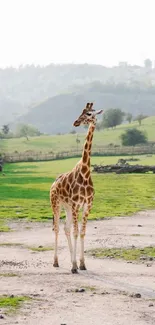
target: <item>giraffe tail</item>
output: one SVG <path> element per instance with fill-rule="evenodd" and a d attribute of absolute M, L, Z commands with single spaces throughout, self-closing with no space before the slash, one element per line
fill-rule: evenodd
<path fill-rule="evenodd" d="M 52 230 L 54 231 L 54 214 L 53 217 L 53 226 Z"/>

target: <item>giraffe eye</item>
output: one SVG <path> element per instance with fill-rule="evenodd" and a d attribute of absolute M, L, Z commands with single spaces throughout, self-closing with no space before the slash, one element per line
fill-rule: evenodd
<path fill-rule="evenodd" d="M 87 116 L 91 116 L 91 113 L 86 113 Z"/>

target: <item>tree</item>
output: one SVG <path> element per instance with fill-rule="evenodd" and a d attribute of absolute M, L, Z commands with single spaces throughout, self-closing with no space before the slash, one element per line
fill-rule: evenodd
<path fill-rule="evenodd" d="M 126 118 L 126 119 L 130 124 L 133 118 L 132 114 L 131 113 L 127 113 Z"/>
<path fill-rule="evenodd" d="M 39 136 L 41 134 L 39 130 L 33 126 L 25 124 L 19 124 L 18 126 L 17 124 L 16 132 L 16 136 L 19 137 L 26 137 L 27 141 L 28 139 L 29 141 L 28 136 Z"/>
<path fill-rule="evenodd" d="M 99 131 L 101 130 L 102 126 L 101 122 L 97 122 L 96 125 L 96 130 Z"/>
<path fill-rule="evenodd" d="M 137 144 L 142 144 L 147 143 L 147 135 L 143 132 L 135 128 L 134 128 L 126 130 L 123 134 L 121 134 L 120 138 L 121 136 L 122 145 L 125 146 L 133 146 Z"/>
<path fill-rule="evenodd" d="M 9 125 L 8 124 L 6 125 L 7 124 L 3 125 L 2 130 L 3 134 L 6 135 L 9 133 Z"/>
<path fill-rule="evenodd" d="M 150 69 L 152 69 L 152 61 L 148 58 L 144 60 L 144 64 L 145 68 Z"/>
<path fill-rule="evenodd" d="M 142 123 L 142 120 L 146 118 L 148 116 L 141 114 L 139 114 L 135 119 L 135 121 L 138 121 L 139 125 L 140 127 Z"/>
<path fill-rule="evenodd" d="M 116 127 L 116 126 L 121 124 L 123 121 L 124 115 L 125 115 L 123 111 L 122 110 L 117 108 L 115 109 L 111 109 L 113 108 L 106 110 L 103 116 L 102 125 L 103 128 Z"/>

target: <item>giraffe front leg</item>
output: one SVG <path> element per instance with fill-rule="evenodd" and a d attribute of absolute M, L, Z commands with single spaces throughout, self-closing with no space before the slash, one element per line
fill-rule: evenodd
<path fill-rule="evenodd" d="M 77 245 L 78 231 L 79 233 L 78 226 L 78 214 L 77 212 L 73 212 L 73 235 L 74 239 L 73 254 L 72 267 L 71 271 L 73 272 L 71 273 L 78 273 L 78 269 L 76 257 Z"/>
<path fill-rule="evenodd" d="M 73 249 L 72 245 L 71 236 L 70 231 L 71 233 L 72 217 L 72 211 L 69 207 L 67 210 L 66 208 L 66 220 L 64 228 L 65 234 L 67 238 L 69 248 L 70 252 L 71 260 L 71 264 L 73 261 Z"/>
<path fill-rule="evenodd" d="M 85 206 L 84 208 L 82 218 L 82 222 L 80 232 L 80 270 L 87 270 L 85 265 L 84 254 L 84 241 L 86 230 L 87 219 L 89 214 L 90 209 L 85 210 Z"/>

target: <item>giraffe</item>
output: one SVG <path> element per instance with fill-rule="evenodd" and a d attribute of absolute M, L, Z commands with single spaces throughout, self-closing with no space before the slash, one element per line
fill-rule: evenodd
<path fill-rule="evenodd" d="M 84 239 L 86 231 L 86 225 L 88 216 L 91 209 L 92 204 L 94 196 L 94 190 L 90 172 L 90 158 L 93 136 L 97 119 L 96 118 L 96 114 L 101 114 L 103 110 L 96 111 L 92 108 L 94 103 L 87 103 L 81 114 L 77 120 L 72 124 L 77 127 L 83 124 L 85 125 L 89 125 L 85 143 L 83 149 L 82 157 L 80 160 L 71 171 L 60 175 L 55 181 L 52 185 L 50 191 L 50 196 L 51 206 L 53 210 L 54 217 L 53 218 L 53 229 L 55 233 L 54 262 L 53 267 L 59 267 L 58 258 L 58 242 L 59 226 L 59 222 L 61 207 L 65 208 L 66 216 L 66 220 L 64 228 L 65 234 L 67 238 L 71 259 L 72 266 L 71 273 L 78 273 L 78 269 L 76 257 L 77 244 L 77 240 L 79 232 L 78 223 L 78 214 L 80 209 L 82 209 L 82 218 L 80 232 L 80 270 L 86 270 L 85 262 L 84 257 Z M 72 246 L 71 231 L 71 227 L 73 223 L 73 237 L 74 241 Z"/>

